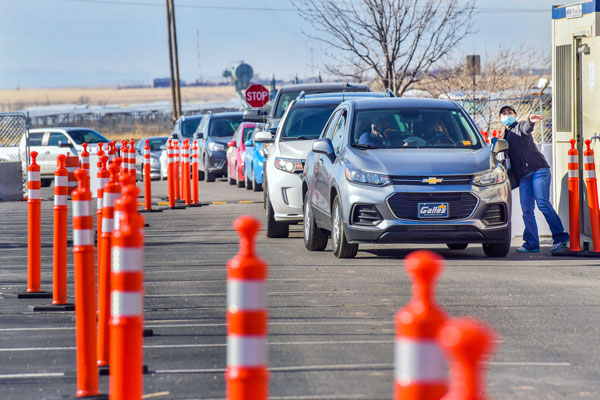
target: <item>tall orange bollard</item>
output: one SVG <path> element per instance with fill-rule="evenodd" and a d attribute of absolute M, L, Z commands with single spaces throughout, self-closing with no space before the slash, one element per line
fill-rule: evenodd
<path fill-rule="evenodd" d="M 483 133 L 485 141 L 488 144 L 490 144 L 489 135 L 490 134 L 486 131 L 483 132 Z"/>
<path fill-rule="evenodd" d="M 119 227 L 113 234 L 112 270 L 111 279 L 110 359 L 110 373 L 109 392 L 111 400 L 128 400 L 141 399 L 143 392 L 142 378 L 143 346 L 143 256 L 144 238 L 141 230 L 143 226 L 143 218 L 137 214 L 137 196 L 138 190 L 134 185 L 130 185 L 124 189 L 124 194 L 119 200 L 123 211 L 120 218 Z"/>
<path fill-rule="evenodd" d="M 78 182 L 78 188 L 72 193 L 73 227 L 73 244 L 76 311 L 75 309 L 76 325 L 77 397 L 95 396 L 99 395 L 98 373 L 96 365 L 96 302 L 94 256 L 94 223 L 91 208 L 92 195 L 86 184 L 88 177 L 88 172 L 82 168 L 75 172 Z"/>
<path fill-rule="evenodd" d="M 447 392 L 447 363 L 440 347 L 436 340 L 440 330 L 447 318 L 445 313 L 434 301 L 434 286 L 436 277 L 441 273 L 443 266 L 441 257 L 430 251 L 421 250 L 409 254 L 405 260 L 405 268 L 413 283 L 412 300 L 396 314 L 395 321 L 396 330 L 395 353 L 395 371 L 394 400 L 437 400 Z"/>
<path fill-rule="evenodd" d="M 186 139 L 184 143 L 183 156 L 182 165 L 183 163 L 183 188 L 185 204 L 189 206 L 191 202 L 190 167 L 190 152 L 189 139 Z"/>
<path fill-rule="evenodd" d="M 575 147 L 576 143 L 575 138 L 570 140 L 571 147 L 568 151 L 568 181 L 569 203 L 569 223 L 570 245 L 570 251 L 580 251 L 580 227 L 579 180 L 579 169 L 578 152 Z"/>
<path fill-rule="evenodd" d="M 27 292 L 18 294 L 17 298 L 52 298 L 52 293 L 41 291 L 41 199 L 40 190 L 41 190 L 40 165 L 36 161 L 38 153 L 33 150 L 30 155 L 32 160 L 28 167 L 27 178 L 28 230 L 28 247 L 27 260 L 28 264 L 27 273 Z"/>
<path fill-rule="evenodd" d="M 199 150 L 198 145 L 196 140 L 194 140 L 192 152 L 192 182 L 191 180 L 193 197 L 192 204 L 199 207 L 199 191 L 198 187 L 199 183 L 198 182 L 199 178 L 198 173 L 198 166 Z"/>
<path fill-rule="evenodd" d="M 115 163 L 109 167 L 110 173 L 110 178 L 104 189 L 104 202 L 102 210 L 103 215 L 102 222 L 102 228 L 101 245 L 98 250 L 99 255 L 98 272 L 98 299 L 99 303 L 97 353 L 97 366 L 107 366 L 109 363 L 109 328 L 110 306 L 110 284 L 111 266 L 112 236 L 114 229 L 114 209 L 116 200 L 121 196 L 121 187 L 118 181 L 119 166 Z"/>
<path fill-rule="evenodd" d="M 74 156 L 69 156 L 68 152 L 65 161 L 65 166 L 68 172 L 68 185 L 69 194 L 70 196 L 77 186 L 77 180 L 74 173 L 80 166 L 80 161 L 78 157 Z"/>
<path fill-rule="evenodd" d="M 174 190 L 175 185 L 174 180 L 175 180 L 174 171 L 174 146 L 171 139 L 169 139 L 168 144 L 167 150 L 168 160 L 168 187 L 169 207 L 174 208 L 176 203 L 175 202 L 175 188 Z"/>
<path fill-rule="evenodd" d="M 452 362 L 450 372 L 450 383 L 448 393 L 441 399 L 446 400 L 486 400 L 484 377 L 484 360 L 489 357 L 493 347 L 493 341 L 496 336 L 492 329 L 481 322 L 471 318 L 462 318 L 452 320 L 445 324 L 440 332 L 439 342 Z"/>
<path fill-rule="evenodd" d="M 100 259 L 100 249 L 102 226 L 103 193 L 103 189 L 109 179 L 109 172 L 107 168 L 108 156 L 103 155 L 99 163 L 100 164 L 98 169 L 97 176 L 97 196 L 96 219 L 96 225 L 97 237 L 96 241 L 98 249 L 97 250 L 97 265 L 99 265 Z"/>
<path fill-rule="evenodd" d="M 228 272 L 227 289 L 227 323 L 228 327 L 227 346 L 227 368 L 225 374 L 227 390 L 226 396 L 228 400 L 265 400 L 268 396 L 268 376 L 267 324 L 268 320 L 266 285 L 268 268 L 266 263 L 256 256 L 254 241 L 260 226 L 259 222 L 254 218 L 249 216 L 241 216 L 234 221 L 234 226 L 240 236 L 240 244 L 239 253 L 227 263 Z"/>
<path fill-rule="evenodd" d="M 128 172 L 129 165 L 128 160 L 128 153 L 127 144 L 128 144 L 127 140 L 121 140 L 122 145 L 119 152 L 120 152 L 121 164 L 121 174 L 127 174 Z"/>
<path fill-rule="evenodd" d="M 109 149 L 107 154 L 109 158 L 109 161 L 108 165 L 110 166 L 114 161 L 117 157 L 116 141 L 113 141 L 109 143 Z"/>
<path fill-rule="evenodd" d="M 182 195 L 181 184 L 180 174 L 181 156 L 181 150 L 179 146 L 180 142 L 177 140 L 174 141 L 175 153 L 175 196 L 176 200 L 182 200 L 181 193 Z"/>
<path fill-rule="evenodd" d="M 132 138 L 130 141 L 129 152 L 129 171 L 131 175 L 135 178 L 136 178 L 136 155 L 135 142 Z"/>
<path fill-rule="evenodd" d="M 84 149 L 81 153 L 80 156 L 80 166 L 81 168 L 87 170 L 89 173 L 90 169 L 90 154 L 87 149 L 88 145 L 87 143 L 83 143 L 82 145 Z"/>
<path fill-rule="evenodd" d="M 600 216 L 598 194 L 597 183 L 595 171 L 594 152 L 591 148 L 591 140 L 585 140 L 586 149 L 584 152 L 584 177 L 586 181 L 588 200 L 588 204 L 590 216 L 590 220 L 592 231 L 592 235 L 594 252 L 600 252 Z"/>

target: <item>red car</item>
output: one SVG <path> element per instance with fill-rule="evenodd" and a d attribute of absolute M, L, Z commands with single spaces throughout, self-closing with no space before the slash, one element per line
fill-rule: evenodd
<path fill-rule="evenodd" d="M 227 168 L 228 180 L 231 185 L 236 184 L 241 188 L 245 186 L 244 165 L 244 159 L 243 155 L 245 150 L 245 142 L 250 139 L 257 124 L 249 122 L 243 122 L 238 127 L 228 145 L 227 154 Z"/>

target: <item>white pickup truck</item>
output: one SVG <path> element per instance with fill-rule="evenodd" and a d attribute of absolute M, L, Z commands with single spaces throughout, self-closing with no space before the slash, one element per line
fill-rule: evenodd
<path fill-rule="evenodd" d="M 69 152 L 73 155 L 78 155 L 83 149 L 83 143 L 88 143 L 88 150 L 91 154 L 95 154 L 98 148 L 97 144 L 101 142 L 108 143 L 108 139 L 99 133 L 89 128 L 83 128 L 66 127 L 62 128 L 42 128 L 29 130 L 29 143 L 30 151 L 36 151 L 38 154 L 37 163 L 40 165 L 42 186 L 50 186 L 54 176 L 57 156 Z M 0 147 L 0 161 L 21 161 L 25 169 L 26 166 L 26 138 L 24 134 L 21 139 L 18 147 Z"/>

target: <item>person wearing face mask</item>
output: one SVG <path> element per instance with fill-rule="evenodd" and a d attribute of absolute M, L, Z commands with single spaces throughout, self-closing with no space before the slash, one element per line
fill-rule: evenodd
<path fill-rule="evenodd" d="M 511 105 L 504 105 L 499 112 L 499 117 L 505 128 L 504 136 L 509 144 L 508 154 L 514 171 L 519 182 L 519 191 L 525 229 L 523 236 L 524 244 L 516 250 L 523 253 L 540 251 L 538 229 L 534 213 L 536 204 L 544 216 L 552 232 L 553 244 L 550 250 L 554 252 L 566 245 L 569 240 L 569 234 L 565 232 L 560 218 L 549 202 L 551 179 L 550 168 L 544 156 L 539 150 L 534 141 L 532 135 L 535 123 L 543 121 L 542 115 L 531 114 L 526 120 L 517 121 L 517 112 Z"/>

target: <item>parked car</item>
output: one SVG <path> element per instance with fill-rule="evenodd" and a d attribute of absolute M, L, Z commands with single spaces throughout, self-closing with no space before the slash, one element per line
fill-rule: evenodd
<path fill-rule="evenodd" d="M 199 163 L 199 175 L 200 179 L 206 179 L 207 182 L 214 182 L 216 177 L 225 176 L 227 173 L 227 164 L 226 151 L 228 142 L 230 141 L 235 131 L 242 121 L 243 114 L 240 112 L 228 112 L 226 113 L 209 113 L 205 114 L 193 137 L 198 143 L 200 155 Z"/>
<path fill-rule="evenodd" d="M 69 153 L 76 156 L 83 150 L 83 143 L 87 143 L 90 154 L 95 154 L 98 149 L 98 143 L 109 143 L 108 139 L 96 131 L 88 128 L 66 127 L 54 127 L 52 128 L 41 128 L 29 130 L 29 143 L 30 151 L 35 151 L 38 153 L 37 162 L 40 166 L 41 185 L 45 187 L 50 186 L 54 178 L 54 174 L 56 167 L 56 160 L 58 155 Z M 26 137 L 24 134 L 21 139 L 18 147 L 8 147 L 0 149 L 0 161 L 4 160 L 11 161 L 21 161 L 26 169 Z"/>
<path fill-rule="evenodd" d="M 396 99 L 363 99 L 346 101 L 338 106 L 330 118 L 319 140 L 315 141 L 307 158 L 302 178 L 302 186 L 305 246 L 310 250 L 323 250 L 331 233 L 333 253 L 338 258 L 355 257 L 360 243 L 446 243 L 450 249 L 464 249 L 471 243 L 482 243 L 485 254 L 490 257 L 505 257 L 510 249 L 511 229 L 511 193 L 506 170 L 496 156 L 509 148 L 505 140 L 498 140 L 493 153 L 485 143 L 474 122 L 462 107 L 453 102 L 445 100 L 400 98 Z"/>
<path fill-rule="evenodd" d="M 257 124 L 262 126 L 255 129 L 250 139 L 245 143 L 246 147 L 244 154 L 244 162 L 246 183 L 245 185 L 247 190 L 262 191 L 263 177 L 263 163 L 269 144 L 257 142 L 254 139 L 257 133 L 263 131 L 265 128 L 265 124 Z"/>
<path fill-rule="evenodd" d="M 305 159 L 312 146 L 312 142 L 319 137 L 332 111 L 344 100 L 355 97 L 384 97 L 387 93 L 349 93 L 343 92 L 311 96 L 302 94 L 296 99 L 291 102 L 279 125 L 275 139 L 269 153 L 264 171 L 265 181 L 266 232 L 268 237 L 287 237 L 289 233 L 289 224 L 302 221 L 301 175 L 303 171 Z M 264 142 L 270 138 L 270 133 L 264 132 L 264 137 L 258 134 L 256 140 Z"/>
<path fill-rule="evenodd" d="M 136 179 L 142 181 L 144 180 L 144 150 L 147 139 L 149 141 L 150 151 L 151 180 L 161 179 L 161 173 L 160 156 L 162 152 L 161 146 L 162 148 L 169 137 L 164 136 L 159 137 L 149 137 L 141 139 L 135 144 L 136 154 Z"/>
<path fill-rule="evenodd" d="M 229 184 L 233 185 L 234 184 L 241 188 L 245 186 L 244 161 L 243 155 L 246 149 L 246 145 L 245 144 L 255 130 L 257 123 L 243 122 L 237 128 L 232 138 L 228 143 L 227 154 L 227 175 Z"/>
<path fill-rule="evenodd" d="M 173 130 L 168 138 L 179 140 L 181 142 L 186 139 L 190 139 L 190 145 L 193 145 L 193 136 L 196 131 L 198 126 L 202 120 L 203 115 L 193 115 L 191 116 L 182 116 L 178 118 L 173 127 Z M 161 149 L 160 160 L 160 179 L 166 179 L 168 174 L 168 161 L 167 146 L 165 143 L 164 149 Z"/>

